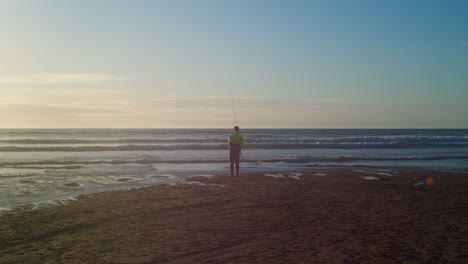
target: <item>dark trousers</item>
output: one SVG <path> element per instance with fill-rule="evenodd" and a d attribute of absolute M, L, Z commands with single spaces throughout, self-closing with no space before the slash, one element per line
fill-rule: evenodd
<path fill-rule="evenodd" d="M 231 176 L 235 175 L 234 174 L 234 164 L 236 168 L 236 176 L 240 175 L 239 174 L 240 160 L 240 149 L 230 149 L 230 156 L 229 154 L 230 160 L 230 164 Z"/>

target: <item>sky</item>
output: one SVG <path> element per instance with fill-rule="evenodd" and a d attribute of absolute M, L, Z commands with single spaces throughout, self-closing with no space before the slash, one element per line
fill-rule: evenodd
<path fill-rule="evenodd" d="M 293 0 L 0 0 L 0 124 L 0 128 L 227 128 L 237 124 L 243 128 L 468 128 L 468 1 L 456 0 Z"/>

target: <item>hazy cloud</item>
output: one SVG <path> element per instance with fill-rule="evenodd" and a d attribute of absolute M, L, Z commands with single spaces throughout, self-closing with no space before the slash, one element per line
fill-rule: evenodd
<path fill-rule="evenodd" d="M 0 76 L 0 83 L 19 84 L 25 83 L 26 84 L 49 84 L 72 83 L 94 83 L 108 81 L 120 81 L 132 79 L 130 77 L 126 77 L 110 75 L 103 74 L 83 73 L 37 73 L 39 74 L 17 75 L 8 75 Z"/>
<path fill-rule="evenodd" d="M 0 103 L 0 119 L 4 121 L 0 125 L 3 128 L 60 128 L 83 127 L 100 127 L 98 117 L 103 115 L 116 117 L 122 114 L 117 110 L 107 108 L 91 107 L 75 105 L 20 103 Z"/>
<path fill-rule="evenodd" d="M 54 89 L 50 89 L 48 92 L 56 94 L 60 94 L 64 96 L 88 96 L 105 95 L 109 95 L 124 94 L 129 92 L 127 90 L 117 89 L 111 89 L 105 88 L 107 89 L 89 88 L 75 88 L 73 89 L 59 89 L 61 90 Z"/>
<path fill-rule="evenodd" d="M 468 103 L 448 103 L 416 102 L 412 104 L 368 103 L 300 98 L 237 97 L 228 97 L 224 96 L 216 97 L 203 97 L 160 99 L 140 102 L 133 107 L 134 113 L 155 121 L 153 125 L 170 123 L 172 127 L 198 127 L 202 125 L 206 127 L 230 127 L 234 122 L 234 109 L 240 126 L 248 127 L 269 128 L 273 127 L 322 128 L 412 128 L 463 127 L 468 125 L 468 119 L 459 113 L 468 111 Z"/>
<path fill-rule="evenodd" d="M 16 103 L 24 101 L 24 97 L 15 92 L 13 89 L 9 88 L 5 89 L 1 89 L 0 92 L 0 104 L 3 103 L 9 103 L 11 102 Z"/>
<path fill-rule="evenodd" d="M 0 117 L 3 121 L 0 127 L 90 127 L 151 128 L 155 127 L 178 128 L 212 128 L 231 127 L 235 124 L 234 109 L 239 126 L 246 128 L 459 128 L 468 126 L 468 118 L 464 113 L 468 112 L 468 103 L 462 102 L 453 103 L 445 102 L 418 102 L 406 104 L 345 102 L 315 99 L 299 98 L 287 98 L 208 96 L 206 97 L 160 98 L 144 101 L 129 101 L 109 100 L 102 102 L 93 102 L 69 104 L 64 103 L 50 104 L 0 104 Z"/>

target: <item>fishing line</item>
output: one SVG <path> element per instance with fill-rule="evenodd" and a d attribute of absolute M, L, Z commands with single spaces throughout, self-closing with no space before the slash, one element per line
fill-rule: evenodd
<path fill-rule="evenodd" d="M 235 111 L 235 107 L 234 98 L 232 98 L 232 104 L 234 117 L 236 126 L 238 126 L 237 121 L 236 112 Z"/>

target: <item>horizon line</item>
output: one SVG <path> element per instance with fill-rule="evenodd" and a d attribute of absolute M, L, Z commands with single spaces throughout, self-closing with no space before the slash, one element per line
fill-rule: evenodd
<path fill-rule="evenodd" d="M 205 127 L 207 128 L 199 127 L 183 127 L 185 128 L 163 127 L 158 128 L 156 127 L 137 127 L 133 128 L 117 127 L 94 127 L 85 128 L 87 127 L 78 128 L 74 127 L 66 128 L 46 127 L 41 128 L 0 128 L 0 130 L 81 130 L 113 130 L 117 129 L 124 130 L 148 130 L 165 129 L 169 130 L 180 129 L 194 129 L 198 130 L 215 129 L 231 129 L 231 127 Z M 304 128 L 298 127 L 241 127 L 242 130 L 249 129 L 297 129 L 295 130 L 304 129 L 321 129 L 325 130 L 330 129 L 341 129 L 345 130 L 364 129 L 400 130 L 460 130 L 464 130 L 468 129 L 468 128 L 430 128 L 426 127 L 422 128 L 415 128 L 407 127 L 395 128 L 373 127 L 358 127 L 338 128 L 334 128 L 330 127 L 326 128 L 318 128 L 308 127 Z"/>

